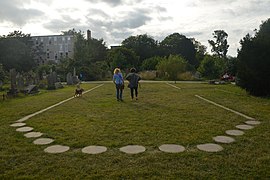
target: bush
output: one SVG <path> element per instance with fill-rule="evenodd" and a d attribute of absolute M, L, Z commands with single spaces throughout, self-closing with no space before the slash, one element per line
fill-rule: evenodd
<path fill-rule="evenodd" d="M 156 71 L 142 71 L 144 72 L 140 72 L 139 74 L 143 80 L 155 80 L 156 78 Z"/>

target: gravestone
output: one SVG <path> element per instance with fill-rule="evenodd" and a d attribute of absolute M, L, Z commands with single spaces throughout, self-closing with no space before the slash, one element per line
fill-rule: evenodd
<path fill-rule="evenodd" d="M 69 72 L 66 77 L 67 83 L 67 85 L 73 85 L 73 81 L 72 74 Z"/>
<path fill-rule="evenodd" d="M 7 93 L 8 96 L 13 96 L 17 95 L 18 91 L 17 92 L 16 77 L 16 70 L 14 69 L 10 69 L 10 80 L 11 84 L 10 89 Z"/>
<path fill-rule="evenodd" d="M 52 89 L 56 89 L 55 84 L 57 81 L 57 77 L 56 72 L 51 72 L 47 77 L 47 83 L 48 81 L 47 85 L 48 83 L 47 89 L 51 90 Z"/>
<path fill-rule="evenodd" d="M 65 88 L 64 87 L 61 82 L 56 82 L 55 84 L 55 88 L 57 89 L 61 88 Z"/>
<path fill-rule="evenodd" d="M 0 80 L 0 90 L 2 90 L 3 83 L 4 82 Z"/>
<path fill-rule="evenodd" d="M 24 93 L 27 94 L 34 94 L 39 92 L 38 87 L 37 85 L 31 85 L 27 86 L 24 90 Z"/>
<path fill-rule="evenodd" d="M 19 72 L 16 77 L 17 83 L 17 87 L 19 91 L 22 91 L 24 88 L 24 78 L 23 77 Z"/>

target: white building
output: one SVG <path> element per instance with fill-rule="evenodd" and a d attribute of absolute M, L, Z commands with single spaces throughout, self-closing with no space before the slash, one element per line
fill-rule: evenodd
<path fill-rule="evenodd" d="M 48 35 L 46 36 L 33 36 L 31 37 L 36 48 L 34 48 L 36 51 L 36 58 L 38 65 L 47 64 L 48 62 L 59 63 L 61 58 L 73 58 L 74 54 L 74 44 L 75 40 L 73 35 Z"/>

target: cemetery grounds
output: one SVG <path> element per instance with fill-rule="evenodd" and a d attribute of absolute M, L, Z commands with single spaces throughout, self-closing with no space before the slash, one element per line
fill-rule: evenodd
<path fill-rule="evenodd" d="M 234 85 L 210 85 L 206 83 L 175 83 L 167 84 L 163 82 L 156 83 L 142 82 L 139 91 L 139 100 L 131 101 L 128 87 L 124 91 L 124 102 L 117 102 L 115 96 L 115 89 L 113 83 L 85 83 L 80 86 L 86 90 L 98 87 L 78 98 L 75 98 L 28 119 L 24 122 L 36 131 L 43 133 L 42 137 L 55 139 L 52 144 L 59 144 L 71 147 L 67 152 L 56 154 L 50 154 L 43 151 L 49 145 L 34 145 L 35 138 L 26 138 L 22 132 L 17 132 L 15 127 L 9 126 L 18 120 L 28 115 L 39 111 L 73 96 L 76 86 L 65 86 L 65 88 L 51 91 L 43 90 L 38 94 L 18 97 L 0 102 L 0 133 L 1 137 L 0 150 L 0 179 L 12 179 L 16 178 L 29 179 L 85 179 L 89 178 L 98 179 L 186 179 L 205 178 L 218 179 L 270 179 L 270 98 L 259 98 L 248 95 L 245 91 Z M 246 118 L 198 98 L 198 95 L 212 102 L 254 118 L 262 123 L 249 130 L 244 130 L 244 136 L 234 136 L 235 142 L 227 144 L 217 143 L 223 147 L 223 151 L 215 152 L 205 152 L 198 149 L 197 145 L 207 143 L 214 143 L 213 136 L 226 135 L 225 131 L 235 129 L 237 125 L 245 123 Z M 168 153 L 160 151 L 159 147 L 164 144 L 175 144 L 184 146 L 186 151 L 178 153 Z M 107 146 L 107 151 L 103 153 L 94 155 L 82 153 L 82 148 L 90 145 Z M 139 145 L 145 147 L 147 151 L 137 154 L 127 154 L 118 150 L 126 145 Z"/>

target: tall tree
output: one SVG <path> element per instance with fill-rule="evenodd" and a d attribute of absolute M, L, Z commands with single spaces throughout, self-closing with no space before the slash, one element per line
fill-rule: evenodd
<path fill-rule="evenodd" d="M 115 48 L 110 50 L 108 54 L 108 61 L 111 67 L 111 69 L 118 67 L 122 69 L 128 69 L 132 67 L 138 68 L 139 60 L 138 56 L 136 56 L 135 52 L 131 50 L 124 47 L 118 47 L 120 48 Z"/>
<path fill-rule="evenodd" d="M 146 34 L 142 34 L 144 35 L 131 36 L 123 41 L 122 44 L 122 46 L 133 50 L 139 57 L 139 65 L 141 65 L 141 63 L 146 59 L 155 56 L 157 51 L 157 40 L 156 42 L 153 38 Z"/>
<path fill-rule="evenodd" d="M 5 70 L 8 70 L 14 68 L 18 71 L 28 71 L 35 67 L 36 65 L 33 54 L 33 44 L 31 40 L 30 34 L 25 34 L 20 31 L 15 31 L 10 33 L 6 36 L 1 37 L 0 40 L 0 63 L 2 63 Z"/>
<path fill-rule="evenodd" d="M 224 30 L 215 30 L 213 34 L 212 34 L 214 39 L 215 39 L 215 41 L 213 40 L 208 40 L 209 43 L 212 47 L 211 52 L 212 52 L 219 57 L 223 58 L 227 58 L 226 57 L 228 50 L 229 46 L 227 41 L 228 35 Z"/>
<path fill-rule="evenodd" d="M 196 66 L 198 65 L 198 63 L 195 57 L 196 54 L 195 47 L 191 40 L 185 36 L 178 33 L 173 33 L 165 38 L 160 44 L 161 50 L 164 53 L 161 55 L 165 56 L 174 55 L 180 55 L 190 63 L 191 65 Z"/>
<path fill-rule="evenodd" d="M 191 40 L 194 45 L 196 52 L 196 56 L 195 56 L 198 63 L 197 66 L 194 67 L 197 68 L 202 60 L 203 60 L 206 54 L 207 47 L 204 45 L 203 45 L 198 41 L 194 38 L 191 38 Z"/>
<path fill-rule="evenodd" d="M 237 69 L 238 85 L 243 88 L 253 95 L 260 96 L 270 96 L 270 70 L 269 72 L 270 66 L 270 18 L 260 25 L 260 30 L 256 32 L 255 36 L 253 37 L 248 34 L 240 41 L 241 47 L 238 53 L 238 67 Z"/>

